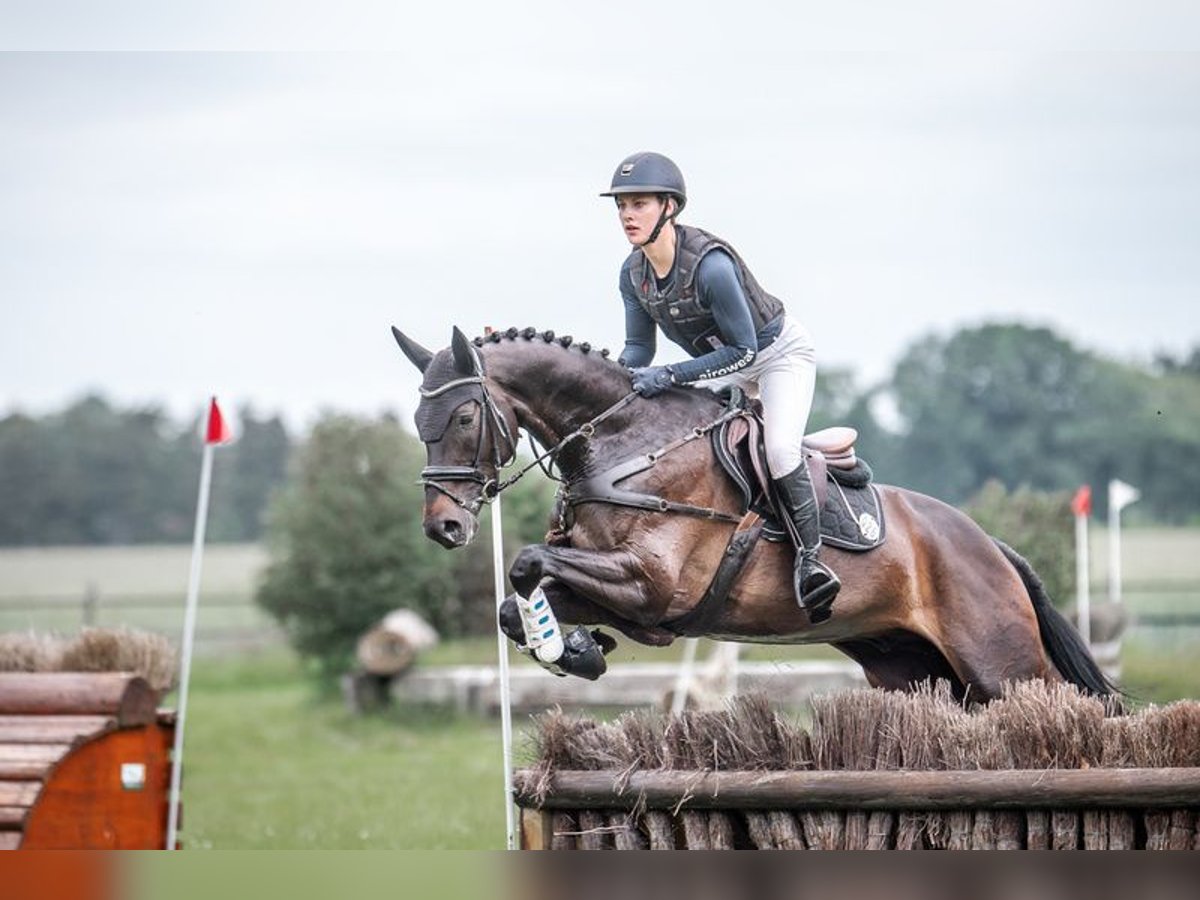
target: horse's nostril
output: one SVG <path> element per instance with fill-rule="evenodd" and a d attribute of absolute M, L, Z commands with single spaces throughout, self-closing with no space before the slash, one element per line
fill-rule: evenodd
<path fill-rule="evenodd" d="M 449 519 L 443 522 L 442 528 L 443 532 L 447 537 L 456 538 L 461 535 L 462 531 L 460 523 L 455 520 Z"/>

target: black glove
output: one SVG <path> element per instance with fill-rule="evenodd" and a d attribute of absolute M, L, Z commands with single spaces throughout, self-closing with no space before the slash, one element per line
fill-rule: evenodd
<path fill-rule="evenodd" d="M 651 366 L 631 369 L 633 390 L 647 398 L 653 397 L 665 391 L 674 384 L 673 376 L 669 366 Z"/>

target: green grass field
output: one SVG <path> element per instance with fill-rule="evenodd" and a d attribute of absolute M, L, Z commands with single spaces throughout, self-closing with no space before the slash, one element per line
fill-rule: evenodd
<path fill-rule="evenodd" d="M 435 709 L 396 709 L 380 716 L 353 717 L 336 697 L 319 696 L 288 652 L 278 651 L 240 661 L 204 661 L 197 666 L 190 695 L 185 761 L 185 803 L 182 834 L 188 849 L 504 849 L 503 772 L 499 723 Z"/>

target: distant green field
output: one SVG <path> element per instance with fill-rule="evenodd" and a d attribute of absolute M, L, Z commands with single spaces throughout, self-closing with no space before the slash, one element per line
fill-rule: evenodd
<path fill-rule="evenodd" d="M 0 549 L 0 630 L 38 629 L 71 632 L 78 628 L 88 614 L 84 600 L 90 591 L 97 598 L 91 620 L 98 625 L 126 625 L 156 631 L 177 639 L 181 628 L 190 559 L 190 546 L 162 546 Z M 203 655 L 224 655 L 279 644 L 280 636 L 272 621 L 251 602 L 255 584 L 268 560 L 264 548 L 256 544 L 213 544 L 205 549 L 197 650 Z M 1124 600 L 1133 614 L 1200 615 L 1200 529 L 1148 528 L 1123 531 Z M 495 639 L 483 638 L 446 644 L 424 657 L 427 664 L 479 663 L 495 659 Z M 1105 600 L 1109 540 L 1103 527 L 1091 531 L 1090 554 L 1094 602 Z M 839 658 L 832 648 L 755 646 L 744 648 L 745 659 Z M 615 661 L 667 661 L 677 657 L 680 648 L 648 649 L 622 639 Z M 1183 640 L 1189 644 L 1196 631 L 1155 629 L 1147 640 Z"/>
<path fill-rule="evenodd" d="M 102 626 L 124 625 L 155 631 L 177 639 L 181 630 L 191 558 L 190 545 L 0 549 L 0 632 L 29 629 L 73 632 L 86 622 Z M 254 585 L 267 560 L 264 549 L 258 544 L 216 544 L 207 546 L 203 560 L 198 637 L 199 652 L 227 653 L 278 642 L 278 633 L 270 619 L 252 603 Z"/>

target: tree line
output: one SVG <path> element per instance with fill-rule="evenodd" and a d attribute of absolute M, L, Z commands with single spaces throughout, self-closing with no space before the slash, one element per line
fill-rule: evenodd
<path fill-rule="evenodd" d="M 202 447 L 200 413 L 192 422 L 176 423 L 159 407 L 116 408 L 99 395 L 87 395 L 60 412 L 38 417 L 14 412 L 0 420 L 0 546 L 158 543 L 189 542 L 192 536 Z M 253 541 L 262 538 L 269 495 L 283 482 L 293 441 L 278 416 L 258 416 L 251 407 L 238 410 L 239 441 L 221 451 L 221 463 L 214 468 L 208 535 L 214 541 Z"/>
<path fill-rule="evenodd" d="M 1104 486 L 1112 477 L 1136 485 L 1143 495 L 1130 516 L 1165 523 L 1200 522 L 1200 370 L 1200 347 L 1179 358 L 1161 355 L 1146 366 L 1120 362 L 1080 349 L 1049 329 L 1000 323 L 961 330 L 947 337 L 929 336 L 912 343 L 887 380 L 860 387 L 852 371 L 831 369 L 820 372 L 810 428 L 849 423 L 860 430 L 859 451 L 871 464 L 878 480 L 919 490 L 960 506 L 991 479 L 1008 487 L 1060 492 L 1091 483 L 1103 514 Z M 187 541 L 191 535 L 200 451 L 199 420 L 175 423 L 159 407 L 119 408 L 94 394 L 44 417 L 12 412 L 0 420 L 0 545 L 107 544 Z M 221 452 L 221 464 L 215 468 L 209 535 L 215 541 L 259 540 L 265 536 L 270 499 L 286 482 L 289 463 L 314 437 L 289 435 L 279 417 L 238 410 L 239 441 Z M 397 425 L 396 435 L 413 446 L 410 475 L 415 478 L 422 454 L 410 430 Z"/>

